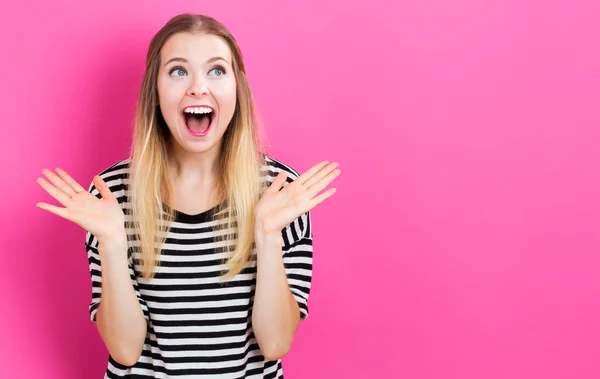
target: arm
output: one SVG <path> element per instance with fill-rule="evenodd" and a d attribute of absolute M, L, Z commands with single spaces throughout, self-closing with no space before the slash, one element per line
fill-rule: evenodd
<path fill-rule="evenodd" d="M 102 266 L 101 277 L 101 298 L 95 316 L 99 332 L 111 356 L 118 362 L 126 366 L 132 366 L 137 362 L 142 352 L 147 330 L 147 323 L 131 280 L 131 275 L 127 255 L 127 245 L 126 238 L 122 238 L 119 242 L 99 244 L 98 250 Z"/>
<path fill-rule="evenodd" d="M 281 234 L 274 234 L 256 233 L 257 265 L 257 277 L 252 319 L 253 328 L 257 341 L 264 356 L 269 360 L 277 360 L 283 357 L 289 351 L 300 320 L 300 313 L 298 304 L 289 287 L 283 261 Z"/>
<path fill-rule="evenodd" d="M 271 361 L 282 357 L 289 351 L 300 320 L 307 316 L 307 301 L 312 273 L 312 236 L 309 211 L 336 193 L 334 188 L 318 194 L 339 175 L 338 164 L 325 161 L 314 166 L 301 176 L 293 175 L 291 183 L 287 184 L 288 175 L 284 172 L 280 172 L 262 196 L 255 210 L 256 221 L 254 234 L 256 246 L 257 262 L 257 274 L 252 319 L 255 337 L 264 356 Z"/>
<path fill-rule="evenodd" d="M 91 320 L 97 322 L 100 334 L 112 357 L 121 364 L 132 365 L 139 359 L 145 338 L 146 324 L 144 318 L 148 318 L 148 309 L 137 288 L 137 283 L 132 265 L 128 261 L 124 213 L 119 200 L 111 192 L 109 186 L 100 175 L 96 175 L 87 191 L 64 170 L 57 168 L 55 173 L 46 169 L 42 170 L 51 183 L 40 177 L 37 182 L 64 207 L 39 202 L 35 205 L 40 208 L 77 224 L 86 230 L 86 247 L 92 283 L 92 300 L 89 307 Z M 111 177 L 111 183 L 118 183 L 122 178 L 113 178 L 107 170 L 106 177 Z"/>

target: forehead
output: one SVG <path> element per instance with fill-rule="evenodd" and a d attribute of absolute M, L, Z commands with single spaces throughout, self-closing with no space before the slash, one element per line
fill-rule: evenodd
<path fill-rule="evenodd" d="M 172 58 L 177 57 L 184 58 L 191 63 L 204 63 L 209 59 L 218 56 L 224 58 L 231 63 L 231 52 L 226 42 L 223 38 L 211 34 L 185 33 L 177 33 L 170 37 L 161 49 L 161 61 L 165 62 Z"/>

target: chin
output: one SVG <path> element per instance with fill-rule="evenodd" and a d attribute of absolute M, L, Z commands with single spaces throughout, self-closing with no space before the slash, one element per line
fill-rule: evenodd
<path fill-rule="evenodd" d="M 184 150 L 185 152 L 193 154 L 203 154 L 208 152 L 213 151 L 220 147 L 222 140 L 223 135 L 216 136 L 215 134 L 211 133 L 202 138 L 198 138 L 190 137 L 186 130 L 185 130 L 180 134 L 179 138 L 174 139 L 174 141 L 178 146 L 180 148 Z M 217 130 L 212 130 L 213 133 Z M 187 127 L 183 126 L 184 129 Z"/>

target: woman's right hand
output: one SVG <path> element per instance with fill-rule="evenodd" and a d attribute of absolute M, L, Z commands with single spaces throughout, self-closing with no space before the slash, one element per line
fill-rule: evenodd
<path fill-rule="evenodd" d="M 124 222 L 124 214 L 120 205 L 106 183 L 98 175 L 94 176 L 93 182 L 103 199 L 98 198 L 86 190 L 62 169 L 56 168 L 56 174 L 47 169 L 43 170 L 44 175 L 49 179 L 50 183 L 42 178 L 38 178 L 37 183 L 60 203 L 65 207 L 63 208 L 42 202 L 38 202 L 36 206 L 77 224 L 95 236 L 100 243 L 105 241 L 111 243 L 120 239 L 126 241 L 126 236 Z"/>

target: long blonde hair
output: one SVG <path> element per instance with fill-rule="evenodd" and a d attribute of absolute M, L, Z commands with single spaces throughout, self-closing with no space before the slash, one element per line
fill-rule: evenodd
<path fill-rule="evenodd" d="M 168 173 L 168 145 L 169 133 L 161 114 L 158 101 L 157 78 L 160 65 L 160 52 L 166 41 L 173 35 L 181 32 L 210 34 L 223 38 L 231 49 L 233 70 L 237 83 L 237 98 L 235 111 L 230 124 L 221 141 L 222 146 L 219 164 L 220 175 L 217 189 L 220 197 L 227 206 L 229 215 L 227 221 L 231 233 L 223 238 L 235 242 L 235 248 L 227 261 L 228 269 L 223 278 L 231 278 L 241 271 L 248 260 L 254 243 L 254 208 L 261 194 L 260 169 L 264 162 L 262 139 L 253 98 L 247 79 L 241 51 L 235 39 L 223 24 L 205 15 L 181 14 L 169 20 L 151 40 L 147 54 L 145 71 L 137 105 L 131 153 L 130 186 L 130 199 L 132 206 L 132 219 L 142 263 L 143 276 L 147 279 L 154 277 L 154 268 L 159 262 L 160 251 L 176 212 L 171 206 L 172 190 Z"/>

